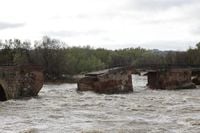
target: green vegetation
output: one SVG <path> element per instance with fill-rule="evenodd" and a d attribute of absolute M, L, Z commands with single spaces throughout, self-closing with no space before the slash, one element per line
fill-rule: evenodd
<path fill-rule="evenodd" d="M 65 47 L 65 43 L 58 40 L 47 37 L 43 37 L 43 39 L 39 41 L 35 41 L 33 45 L 32 43 L 26 41 L 24 42 L 20 41 L 19 39 L 0 41 L 0 65 L 22 65 L 26 64 L 41 65 L 44 69 L 45 79 L 48 81 L 60 80 L 68 78 L 74 75 L 102 69 L 120 66 L 139 65 L 165 65 L 169 64 L 176 65 L 200 65 L 200 43 L 196 44 L 196 48 L 189 48 L 186 52 L 165 51 L 153 50 L 149 50 L 141 48 L 131 48 L 116 50 L 109 50 L 101 48 L 97 49 L 91 48 L 90 46 L 82 47 Z"/>

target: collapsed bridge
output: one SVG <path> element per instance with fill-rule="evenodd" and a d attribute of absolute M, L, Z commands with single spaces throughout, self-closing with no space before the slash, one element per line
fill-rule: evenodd
<path fill-rule="evenodd" d="M 84 77 L 78 81 L 78 90 L 81 91 L 93 91 L 99 93 L 123 93 L 132 92 L 133 90 L 131 75 L 132 74 L 137 74 L 143 72 L 147 75 L 148 82 L 147 80 L 147 86 L 152 89 L 185 89 L 190 88 L 188 89 L 196 88 L 196 84 L 200 83 L 200 67 L 193 67 L 171 66 L 173 65 L 167 66 L 152 66 L 148 65 L 150 66 L 139 66 L 119 67 L 113 68 L 95 72 L 85 74 L 85 77 Z"/>

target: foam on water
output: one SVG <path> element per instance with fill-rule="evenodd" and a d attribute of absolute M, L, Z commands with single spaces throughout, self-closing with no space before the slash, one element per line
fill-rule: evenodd
<path fill-rule="evenodd" d="M 185 133 L 192 132 L 196 133 L 200 131 L 200 89 L 192 89 L 175 91 L 159 90 L 149 90 L 146 86 L 146 77 L 133 76 L 134 93 L 119 95 L 109 95 L 101 94 L 101 95 L 90 92 L 86 92 L 76 93 L 77 84 L 46 85 L 45 84 L 38 97 L 34 98 L 18 100 L 9 100 L 5 102 L 0 102 L 0 133 L 36 133 L 40 132 L 45 133 L 56 132 L 54 133 L 79 132 L 88 133 L 99 132 L 111 132 L 115 133 L 117 132 L 121 133 L 128 132 L 138 132 L 142 133 L 149 132 L 156 133 L 164 132 Z"/>

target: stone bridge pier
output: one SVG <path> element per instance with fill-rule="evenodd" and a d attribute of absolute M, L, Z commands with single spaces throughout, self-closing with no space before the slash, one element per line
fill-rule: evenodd
<path fill-rule="evenodd" d="M 175 89 L 189 89 L 196 88 L 195 84 L 192 81 L 192 71 L 189 69 L 157 69 L 159 70 L 154 70 L 147 72 L 148 80 L 147 86 L 151 88 L 152 89 L 166 89 L 170 90 Z"/>
<path fill-rule="evenodd" d="M 6 100 L 19 98 L 21 97 L 36 96 L 40 90 L 42 88 L 44 79 L 43 76 L 43 70 L 38 66 L 31 66 L 27 65 L 25 66 L 0 66 L 0 101 L 4 101 Z"/>
<path fill-rule="evenodd" d="M 133 92 L 132 81 L 132 75 L 131 77 L 132 72 L 131 68 L 127 68 L 119 67 L 117 68 L 107 69 L 105 70 L 94 72 L 86 74 L 84 78 L 80 79 L 78 82 L 78 91 L 93 91 L 97 93 L 115 94 L 116 93 L 124 93 Z"/>

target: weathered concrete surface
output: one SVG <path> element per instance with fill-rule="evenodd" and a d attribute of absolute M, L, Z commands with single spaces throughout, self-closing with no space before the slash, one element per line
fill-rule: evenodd
<path fill-rule="evenodd" d="M 131 75 L 132 73 L 132 69 L 128 68 L 125 68 L 119 67 L 117 68 L 109 69 L 101 71 L 90 73 L 86 74 L 84 78 L 80 79 L 78 82 L 78 91 L 93 91 L 99 93 L 105 93 L 109 94 L 120 93 L 125 93 L 132 92 L 133 90 L 132 83 L 132 79 Z"/>
<path fill-rule="evenodd" d="M 147 75 L 148 77 L 148 83 L 147 85 L 152 89 L 179 89 L 196 88 L 195 84 L 191 82 L 191 74 L 192 74 L 191 70 L 187 69 L 168 69 L 166 70 L 159 70 L 150 72 L 149 71 Z"/>
<path fill-rule="evenodd" d="M 5 100 L 19 98 L 21 97 L 36 96 L 42 87 L 43 85 L 44 80 L 43 73 L 41 67 L 37 66 L 29 66 L 25 65 L 27 66 L 1 66 L 0 69 L 0 101 L 4 101 Z"/>

